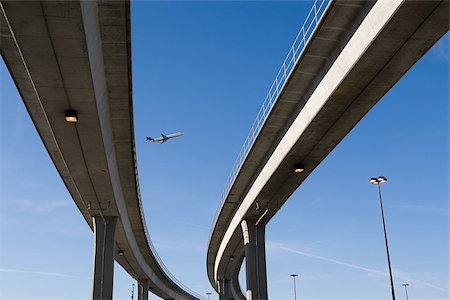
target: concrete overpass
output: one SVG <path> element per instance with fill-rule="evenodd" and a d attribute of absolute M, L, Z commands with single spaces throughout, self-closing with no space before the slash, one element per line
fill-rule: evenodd
<path fill-rule="evenodd" d="M 114 259 L 139 283 L 139 299 L 147 299 L 149 290 L 163 299 L 202 299 L 176 280 L 164 266 L 153 246 L 145 223 L 139 186 L 134 138 L 131 63 L 130 2 L 125 1 L 1 1 L 1 53 L 34 124 L 56 168 L 84 218 L 95 234 L 95 256 L 92 299 L 112 299 Z M 78 121 L 73 124 L 65 121 L 66 113 L 76 114 Z"/>
<path fill-rule="evenodd" d="M 267 288 L 265 254 L 265 226 L 304 180 L 383 96 L 449 29 L 449 1 L 410 1 L 394 0 L 362 1 L 358 0 L 342 1 L 317 0 L 293 44 L 267 96 L 234 166 L 210 234 L 207 256 L 207 271 L 210 282 L 220 295 L 220 299 L 268 299 Z M 245 296 L 241 291 L 237 277 L 244 257 L 246 258 L 246 283 Z M 294 168 L 302 168 L 303 172 L 295 172 Z"/>

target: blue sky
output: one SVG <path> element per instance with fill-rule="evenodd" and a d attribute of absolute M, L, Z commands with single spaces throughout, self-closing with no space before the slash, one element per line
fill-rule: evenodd
<path fill-rule="evenodd" d="M 297 284 L 300 299 L 331 300 L 388 299 L 389 291 L 384 243 L 376 189 L 368 181 L 369 177 L 383 175 L 390 179 L 382 188 L 396 291 L 399 299 L 405 299 L 401 283 L 409 283 L 410 298 L 417 300 L 448 300 L 449 180 L 449 37 L 448 33 L 399 82 L 369 113 L 309 177 L 267 226 L 267 264 L 270 300 L 293 299 L 291 272 L 300 274 Z M 132 2 L 133 93 L 139 175 L 147 223 L 153 241 L 166 266 L 184 284 L 201 294 L 212 290 L 206 275 L 206 250 L 209 231 L 232 165 L 271 83 L 312 2 Z M 2 61 L 1 70 L 0 295 L 0 299 L 86 299 L 90 298 L 93 246 L 93 236 L 64 186 L 38 136 L 10 77 Z M 132 278 L 116 265 L 114 299 L 130 299 Z M 182 130 L 186 135 L 162 145 L 145 143 L 145 137 Z"/>

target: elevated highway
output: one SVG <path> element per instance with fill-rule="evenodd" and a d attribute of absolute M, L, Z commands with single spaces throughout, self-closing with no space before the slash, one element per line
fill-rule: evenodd
<path fill-rule="evenodd" d="M 1 1 L 1 53 L 34 124 L 59 174 L 88 225 L 95 231 L 95 256 L 92 299 L 112 299 L 114 259 L 133 277 L 139 282 L 139 299 L 147 299 L 149 290 L 163 299 L 198 299 L 202 298 L 179 283 L 163 265 L 152 243 L 146 226 L 139 187 L 133 123 L 133 112 L 131 60 L 130 1 Z M 66 112 L 77 116 L 77 122 L 70 123 L 65 121 Z"/>
<path fill-rule="evenodd" d="M 210 282 L 220 295 L 220 299 L 268 299 L 265 258 L 265 226 L 299 186 L 365 115 L 428 50 L 449 30 L 449 1 L 407 1 L 395 0 L 361 1 L 357 0 L 343 1 L 317 0 L 293 44 L 268 94 L 234 166 L 210 234 L 207 256 L 207 271 Z M 237 276 L 245 256 L 246 260 L 246 283 L 245 294 L 241 290 Z M 303 172 L 294 172 L 298 166 Z"/>

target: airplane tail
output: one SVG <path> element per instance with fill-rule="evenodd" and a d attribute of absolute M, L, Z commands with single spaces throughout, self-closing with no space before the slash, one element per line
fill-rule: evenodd
<path fill-rule="evenodd" d="M 150 137 L 146 137 L 146 141 L 153 141 L 154 139 Z"/>

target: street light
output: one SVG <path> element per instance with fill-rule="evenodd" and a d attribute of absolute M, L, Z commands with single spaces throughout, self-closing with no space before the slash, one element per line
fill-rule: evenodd
<path fill-rule="evenodd" d="M 210 300 L 210 297 L 212 293 L 208 292 L 209 293 L 206 293 L 208 300 Z"/>
<path fill-rule="evenodd" d="M 290 275 L 293 279 L 294 285 L 294 299 L 297 300 L 296 287 L 296 277 L 300 275 L 296 274 L 292 274 Z"/>
<path fill-rule="evenodd" d="M 408 295 L 407 287 L 410 285 L 406 283 L 401 285 L 405 287 L 406 299 L 407 300 L 409 300 Z"/>
<path fill-rule="evenodd" d="M 392 295 L 392 300 L 395 300 L 395 295 L 393 281 L 392 273 L 391 268 L 389 252 L 387 236 L 384 217 L 384 213 L 383 209 L 381 191 L 380 184 L 383 183 L 387 182 L 387 178 L 383 176 L 379 176 L 378 178 L 370 178 L 370 182 L 377 185 L 378 187 L 379 200 L 380 204 L 382 220 L 386 249 L 388 265 L 388 269 L 390 278 L 391 291 Z"/>

